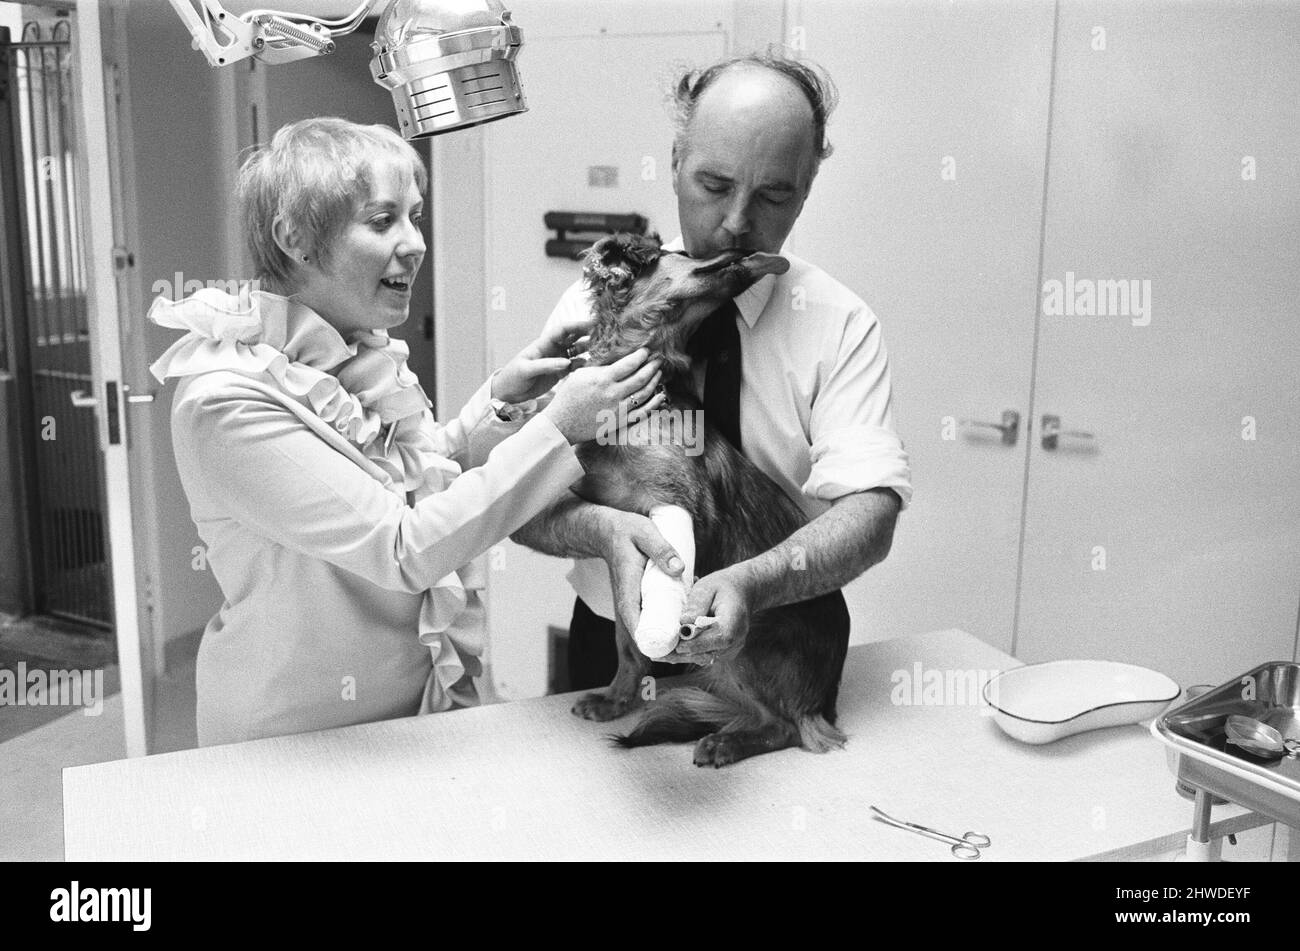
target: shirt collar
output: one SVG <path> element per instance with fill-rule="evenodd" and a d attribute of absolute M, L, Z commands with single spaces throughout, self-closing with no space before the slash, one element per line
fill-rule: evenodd
<path fill-rule="evenodd" d="M 160 326 L 190 331 L 192 339 L 239 343 L 247 347 L 262 343 L 282 353 L 291 361 L 327 372 L 357 354 L 358 344 L 345 339 L 334 327 L 307 306 L 295 300 L 245 285 L 236 296 L 217 288 L 205 288 L 175 303 L 162 295 L 154 301 L 147 318 Z M 212 355 L 219 353 L 221 348 L 212 348 Z"/>
<path fill-rule="evenodd" d="M 752 329 L 769 302 L 774 289 L 776 276 L 770 274 L 764 276 L 757 282 L 734 299 L 736 306 L 748 328 Z M 684 252 L 684 241 L 680 235 L 663 246 L 666 251 Z"/>

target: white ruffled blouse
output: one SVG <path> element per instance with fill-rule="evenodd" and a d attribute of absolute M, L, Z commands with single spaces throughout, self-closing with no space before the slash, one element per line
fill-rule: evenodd
<path fill-rule="evenodd" d="M 489 380 L 448 426 L 436 424 L 417 378 L 406 368 L 407 345 L 379 330 L 345 338 L 318 315 L 297 301 L 255 290 L 236 296 L 209 288 L 179 302 L 156 299 L 148 317 L 160 325 L 189 331 L 150 368 L 160 382 L 179 378 L 172 416 L 175 455 L 194 521 L 226 601 L 204 631 L 197 667 L 199 743 L 207 745 L 437 711 L 478 702 L 474 686 L 484 646 L 483 574 L 476 558 L 561 496 L 583 473 L 570 445 L 533 401 L 513 408 L 491 399 Z"/>

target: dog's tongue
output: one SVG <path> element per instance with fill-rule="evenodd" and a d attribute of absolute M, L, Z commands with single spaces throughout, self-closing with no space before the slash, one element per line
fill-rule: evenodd
<path fill-rule="evenodd" d="M 759 277 L 769 274 L 784 274 L 790 269 L 789 261 L 782 256 L 761 252 L 756 252 L 743 258 L 741 262 L 742 266 L 754 276 Z"/>
<path fill-rule="evenodd" d="M 696 267 L 693 272 L 698 275 L 713 273 L 733 265 L 739 265 L 755 280 L 767 274 L 783 274 L 789 269 L 789 262 L 781 256 L 762 252 L 747 253 L 743 251 L 732 249 L 724 252 L 715 258 Z"/>

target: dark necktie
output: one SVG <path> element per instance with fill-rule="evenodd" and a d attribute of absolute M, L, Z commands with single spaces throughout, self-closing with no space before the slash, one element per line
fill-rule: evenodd
<path fill-rule="evenodd" d="M 737 324 L 739 313 L 734 300 L 730 300 L 706 317 L 687 343 L 687 351 L 692 357 L 706 360 L 703 406 L 706 420 L 738 450 L 742 451 L 740 432 L 741 341 Z"/>

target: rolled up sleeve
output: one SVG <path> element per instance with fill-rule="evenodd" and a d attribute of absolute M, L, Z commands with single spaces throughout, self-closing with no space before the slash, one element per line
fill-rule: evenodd
<path fill-rule="evenodd" d="M 854 493 L 882 487 L 896 491 L 904 508 L 910 504 L 912 493 L 909 459 L 894 428 L 889 363 L 878 320 L 864 304 L 851 313 L 838 340 L 830 343 L 835 352 L 813 402 L 810 419 L 810 473 L 801 490 L 811 497 L 829 501 Z"/>

